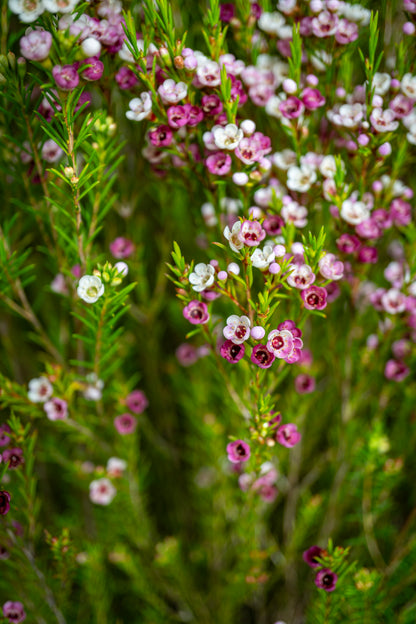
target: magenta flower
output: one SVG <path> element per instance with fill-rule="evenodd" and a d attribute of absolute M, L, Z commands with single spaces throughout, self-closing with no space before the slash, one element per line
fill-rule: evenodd
<path fill-rule="evenodd" d="M 8 463 L 8 469 L 17 469 L 20 465 L 24 463 L 23 450 L 20 448 L 13 448 L 11 449 L 7 449 L 3 452 L 2 456 L 2 460 L 4 463 Z"/>
<path fill-rule="evenodd" d="M 103 62 L 96 57 L 91 57 L 83 60 L 83 65 L 90 65 L 82 71 L 82 76 L 85 80 L 90 81 L 95 81 L 101 78 L 104 71 L 104 66 Z"/>
<path fill-rule="evenodd" d="M 179 105 L 174 106 L 170 106 L 167 111 L 168 122 L 169 126 L 175 129 L 179 129 L 187 124 L 189 117 L 189 113 L 185 106 Z"/>
<path fill-rule="evenodd" d="M 275 355 L 268 350 L 266 345 L 259 344 L 254 347 L 251 356 L 251 361 L 260 367 L 265 369 L 270 368 L 275 360 Z"/>
<path fill-rule="evenodd" d="M 306 289 L 301 291 L 301 296 L 304 303 L 305 308 L 311 310 L 320 310 L 324 309 L 327 305 L 327 293 L 324 288 L 313 285 Z"/>
<path fill-rule="evenodd" d="M 245 352 L 245 348 L 244 344 L 236 344 L 230 340 L 226 340 L 220 347 L 220 355 L 230 363 L 237 363 L 243 357 Z"/>
<path fill-rule="evenodd" d="M 8 512 L 10 508 L 10 502 L 11 496 L 9 492 L 5 491 L 0 491 L 0 515 L 6 515 Z"/>
<path fill-rule="evenodd" d="M 63 65 L 65 66 L 55 65 L 52 70 L 52 74 L 58 87 L 63 90 L 71 90 L 77 87 L 79 83 L 79 76 L 75 65 Z"/>
<path fill-rule="evenodd" d="M 281 229 L 284 225 L 284 221 L 281 216 L 277 215 L 269 214 L 265 219 L 262 225 L 268 235 L 272 237 L 279 236 L 281 233 Z"/>
<path fill-rule="evenodd" d="M 210 316 L 208 312 L 206 304 L 197 300 L 192 300 L 183 310 L 183 315 L 190 323 L 195 324 L 205 324 L 209 320 Z"/>
<path fill-rule="evenodd" d="M 45 403 L 43 407 L 49 420 L 54 421 L 59 420 L 63 420 L 67 418 L 67 403 L 65 400 L 54 397 Z"/>
<path fill-rule="evenodd" d="M 279 109 L 281 113 L 285 118 L 290 119 L 294 119 L 299 117 L 304 113 L 305 107 L 302 101 L 298 98 L 294 96 L 289 96 L 286 100 L 282 101 L 279 105 Z"/>
<path fill-rule="evenodd" d="M 148 400 L 146 396 L 141 390 L 135 390 L 129 394 L 126 398 L 125 402 L 129 410 L 136 414 L 142 413 L 148 406 Z"/>
<path fill-rule="evenodd" d="M 341 44 L 344 45 L 356 40 L 358 37 L 358 25 L 345 19 L 340 19 L 335 36 L 336 41 Z"/>
<path fill-rule="evenodd" d="M 321 564 L 317 561 L 316 557 L 322 557 L 325 551 L 318 546 L 315 545 L 310 547 L 310 548 L 303 552 L 303 559 L 310 567 L 315 568 L 320 567 Z"/>
<path fill-rule="evenodd" d="M 223 109 L 223 105 L 219 97 L 215 93 L 210 95 L 203 95 L 201 102 L 202 111 L 207 115 L 212 116 L 220 115 Z"/>
<path fill-rule="evenodd" d="M 241 344 L 250 337 L 250 319 L 244 315 L 240 317 L 236 315 L 232 315 L 226 319 L 227 325 L 223 330 L 223 334 L 226 339 L 231 341 L 235 344 Z"/>
<path fill-rule="evenodd" d="M 288 423 L 288 424 L 280 426 L 276 433 L 276 438 L 277 442 L 286 447 L 291 448 L 297 444 L 301 440 L 301 435 L 297 428 L 295 424 Z"/>
<path fill-rule="evenodd" d="M 315 389 L 315 379 L 311 376 L 307 374 L 299 374 L 295 379 L 295 387 L 296 391 L 300 394 L 305 394 L 312 393 Z"/>
<path fill-rule="evenodd" d="M 135 248 L 134 243 L 130 240 L 123 237 L 117 237 L 110 245 L 110 251 L 113 256 L 118 259 L 123 259 L 129 257 L 134 252 Z"/>
<path fill-rule="evenodd" d="M 231 21 L 235 15 L 235 8 L 233 4 L 231 3 L 222 3 L 224 4 L 220 4 L 220 20 L 227 23 Z"/>
<path fill-rule="evenodd" d="M 11 432 L 11 430 L 8 424 L 4 423 L 0 425 L 0 447 L 6 446 L 10 443 L 10 438 L 7 434 Z"/>
<path fill-rule="evenodd" d="M 207 157 L 205 163 L 210 173 L 216 175 L 225 175 L 229 172 L 231 168 L 232 162 L 231 156 L 221 151 L 219 151 Z"/>
<path fill-rule="evenodd" d="M 138 79 L 132 70 L 127 67 L 122 66 L 115 76 L 115 79 L 120 89 L 124 90 L 128 90 L 134 87 L 138 83 Z"/>
<path fill-rule="evenodd" d="M 133 433 L 137 426 L 137 421 L 135 417 L 130 414 L 126 413 L 116 417 L 114 420 L 114 425 L 118 433 L 122 435 L 125 435 Z"/>
<path fill-rule="evenodd" d="M 169 126 L 165 125 L 161 125 L 149 131 L 148 136 L 150 141 L 153 146 L 158 147 L 163 147 L 168 146 L 172 143 L 173 137 L 173 133 Z"/>
<path fill-rule="evenodd" d="M 261 477 L 254 482 L 252 486 L 252 489 L 257 492 L 264 501 L 270 503 L 274 502 L 278 494 L 276 486 L 271 483 L 266 475 Z"/>
<path fill-rule="evenodd" d="M 392 202 L 390 206 L 390 215 L 393 221 L 396 226 L 404 226 L 408 225 L 411 221 L 412 217 L 411 212 L 411 205 L 407 202 L 400 198 L 395 198 Z"/>
<path fill-rule="evenodd" d="M 278 330 L 288 330 L 291 332 L 292 336 L 296 338 L 300 338 L 302 335 L 302 331 L 298 328 L 296 327 L 295 322 L 289 319 L 287 319 L 279 324 L 277 327 Z"/>
<path fill-rule="evenodd" d="M 187 126 L 194 127 L 198 125 L 202 121 L 204 117 L 204 113 L 197 105 L 192 105 L 188 103 L 184 105 L 185 110 L 188 116 Z"/>
<path fill-rule="evenodd" d="M 410 371 L 409 367 L 404 364 L 405 363 L 397 360 L 391 359 L 387 361 L 385 367 L 384 374 L 387 379 L 392 380 L 398 382 L 402 381 L 409 375 Z"/>
<path fill-rule="evenodd" d="M 352 254 L 356 252 L 361 246 L 361 242 L 358 237 L 353 235 L 347 234 L 343 234 L 337 239 L 336 243 L 339 250 L 343 253 L 348 254 Z"/>
<path fill-rule="evenodd" d="M 260 244 L 266 236 L 266 232 L 258 221 L 252 220 L 246 220 L 242 222 L 241 228 L 238 234 L 239 239 L 247 246 L 256 246 Z"/>
<path fill-rule="evenodd" d="M 198 352 L 196 348 L 192 345 L 188 343 L 182 343 L 176 350 L 175 354 L 178 361 L 181 365 L 186 367 L 190 366 L 195 363 L 198 359 Z"/>
<path fill-rule="evenodd" d="M 338 578 L 338 576 L 328 568 L 324 568 L 319 570 L 316 576 L 315 581 L 316 586 L 319 588 L 329 592 L 335 589 Z"/>
<path fill-rule="evenodd" d="M 241 440 L 236 440 L 228 444 L 226 449 L 227 451 L 229 461 L 236 464 L 247 461 L 250 457 L 250 449 L 249 445 L 245 442 Z"/>
<path fill-rule="evenodd" d="M 26 615 L 24 609 L 23 604 L 17 601 L 13 602 L 8 600 L 3 606 L 3 616 L 8 618 L 10 623 L 18 624 L 26 619 Z"/>
<path fill-rule="evenodd" d="M 378 260 L 378 253 L 376 247 L 364 246 L 360 248 L 358 254 L 357 259 L 360 263 L 371 264 L 376 264 Z"/>
<path fill-rule="evenodd" d="M 308 87 L 303 90 L 302 95 L 302 101 L 306 109 L 310 110 L 314 110 L 322 106 L 324 106 L 326 101 L 325 98 L 318 89 L 315 89 Z"/>

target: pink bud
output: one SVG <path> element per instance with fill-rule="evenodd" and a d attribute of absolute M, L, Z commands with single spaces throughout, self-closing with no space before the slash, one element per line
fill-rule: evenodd
<path fill-rule="evenodd" d="M 265 333 L 265 331 L 263 327 L 259 326 L 256 326 L 252 328 L 250 333 L 252 338 L 256 340 L 260 340 L 264 337 Z"/>

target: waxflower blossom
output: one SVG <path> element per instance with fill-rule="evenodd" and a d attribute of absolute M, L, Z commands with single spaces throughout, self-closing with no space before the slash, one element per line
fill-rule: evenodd
<path fill-rule="evenodd" d="M 163 104 L 168 105 L 172 104 L 176 104 L 187 96 L 187 85 L 183 82 L 175 83 L 175 81 L 171 79 L 166 79 L 163 83 L 158 89 L 158 92 L 162 100 Z"/>
<path fill-rule="evenodd" d="M 49 163 L 53 163 L 57 161 L 64 153 L 61 147 L 52 139 L 47 139 L 43 145 L 41 151 L 41 156 L 45 161 Z"/>
<path fill-rule="evenodd" d="M 93 401 L 97 401 L 101 399 L 102 395 L 102 391 L 104 387 L 104 382 L 100 379 L 98 379 L 96 373 L 89 373 L 86 377 L 88 384 L 84 390 L 83 395 L 85 399 Z"/>
<path fill-rule="evenodd" d="M 276 329 L 271 331 L 268 336 L 267 349 L 276 357 L 280 359 L 285 359 L 291 355 L 295 347 L 293 334 L 288 330 L 285 329 L 281 330 Z"/>
<path fill-rule="evenodd" d="M 391 359 L 386 362 L 384 374 L 387 379 L 392 380 L 398 382 L 402 381 L 409 375 L 410 371 L 409 367 L 401 361 Z"/>
<path fill-rule="evenodd" d="M 340 215 L 346 222 L 352 225 L 357 225 L 364 221 L 370 217 L 370 212 L 368 208 L 363 201 L 353 201 L 350 199 L 346 199 L 342 204 Z"/>
<path fill-rule="evenodd" d="M 328 253 L 320 259 L 318 264 L 320 273 L 325 279 L 338 280 L 343 277 L 344 267 L 343 263 L 337 259 L 335 255 L 331 253 Z"/>
<path fill-rule="evenodd" d="M 205 162 L 209 172 L 215 175 L 226 175 L 230 171 L 232 164 L 232 160 L 229 154 L 223 152 L 219 151 L 207 157 Z"/>
<path fill-rule="evenodd" d="M 301 296 L 304 303 L 305 308 L 311 310 L 320 310 L 324 309 L 327 305 L 327 293 L 325 288 L 320 287 L 313 285 L 306 289 L 301 291 Z"/>
<path fill-rule="evenodd" d="M 268 350 L 267 346 L 262 344 L 258 344 L 253 348 L 251 356 L 251 361 L 255 364 L 261 368 L 265 369 L 270 368 L 275 360 L 275 355 Z"/>
<path fill-rule="evenodd" d="M 129 410 L 136 414 L 142 413 L 148 406 L 148 400 L 146 396 L 143 391 L 139 390 L 134 390 L 127 396 L 125 401 L 127 406 Z"/>
<path fill-rule="evenodd" d="M 229 461 L 233 463 L 238 463 L 247 461 L 250 457 L 250 448 L 248 444 L 242 440 L 235 440 L 237 441 L 230 442 L 227 446 L 227 452 Z"/>
<path fill-rule="evenodd" d="M 288 423 L 288 424 L 280 426 L 276 433 L 276 438 L 277 442 L 286 447 L 291 448 L 297 444 L 301 440 L 301 435 L 297 428 L 295 424 Z"/>
<path fill-rule="evenodd" d="M 284 204 L 281 211 L 281 216 L 285 223 L 293 223 L 297 227 L 302 228 L 306 226 L 307 222 L 307 217 L 308 213 L 307 209 L 299 204 L 295 201 L 290 201 Z"/>
<path fill-rule="evenodd" d="M 92 481 L 89 486 L 89 495 L 92 502 L 96 504 L 105 506 L 111 503 L 114 498 L 116 494 L 116 489 L 108 478 L 105 477 Z"/>
<path fill-rule="evenodd" d="M 257 248 L 251 256 L 251 261 L 253 266 L 261 270 L 267 269 L 271 263 L 275 261 L 275 256 L 272 245 L 265 245 L 265 247 L 261 250 Z"/>
<path fill-rule="evenodd" d="M 320 567 L 321 564 L 317 561 L 316 557 L 321 557 L 325 554 L 325 550 L 315 545 L 304 551 L 302 556 L 304 561 L 311 567 L 314 568 Z"/>
<path fill-rule="evenodd" d="M 231 231 L 229 227 L 230 226 L 226 226 L 223 233 L 225 238 L 229 241 L 230 248 L 235 252 L 239 252 L 244 246 L 244 241 L 240 237 L 241 221 L 236 221 L 233 225 Z"/>
<path fill-rule="evenodd" d="M 11 433 L 11 430 L 9 426 L 5 423 L 4 423 L 0 425 L 0 447 L 7 446 L 10 441 L 10 437 L 6 434 Z"/>
<path fill-rule="evenodd" d="M 2 461 L 8 464 L 8 469 L 17 469 L 20 465 L 24 463 L 23 450 L 20 448 L 12 448 L 10 449 L 6 449 L 2 454 Z"/>
<path fill-rule="evenodd" d="M 301 192 L 305 192 L 309 190 L 316 180 L 317 176 L 315 171 L 310 165 L 304 164 L 299 167 L 295 166 L 290 166 L 287 172 L 287 187 L 291 190 Z"/>
<path fill-rule="evenodd" d="M 291 264 L 287 267 L 290 271 L 287 279 L 287 283 L 291 286 L 300 290 L 304 290 L 314 283 L 316 277 L 309 265 L 303 264 L 299 265 Z"/>
<path fill-rule="evenodd" d="M 215 270 L 213 266 L 209 264 L 199 263 L 194 267 L 194 271 L 189 275 L 189 281 L 192 286 L 192 289 L 197 292 L 201 292 L 213 285 L 215 280 Z"/>
<path fill-rule="evenodd" d="M 76 66 L 68 64 L 63 66 L 58 65 L 54 66 L 52 70 L 52 74 L 55 80 L 57 86 L 62 90 L 68 91 L 74 89 L 78 86 L 79 82 L 79 77 Z"/>
<path fill-rule="evenodd" d="M 128 413 L 126 413 L 116 417 L 114 420 L 114 425 L 118 433 L 122 435 L 126 435 L 130 434 L 134 432 L 137 426 L 137 421 L 135 417 Z"/>
<path fill-rule="evenodd" d="M 315 379 L 311 376 L 307 374 L 299 374 L 295 379 L 295 387 L 296 391 L 300 394 L 307 394 L 312 393 L 315 389 Z"/>
<path fill-rule="evenodd" d="M 48 400 L 52 394 L 53 390 L 52 386 L 49 381 L 46 377 L 42 377 L 33 379 L 29 383 L 29 389 L 28 396 L 29 400 L 36 403 L 39 402 L 44 402 Z"/>
<path fill-rule="evenodd" d="M 98 276 L 92 275 L 84 275 L 80 280 L 78 284 L 77 291 L 78 296 L 83 300 L 88 303 L 95 303 L 104 293 L 104 286 L 101 280 Z"/>
<path fill-rule="evenodd" d="M 247 316 L 243 316 L 239 317 L 237 315 L 233 315 L 227 318 L 227 325 L 223 330 L 223 334 L 226 339 L 231 341 L 235 344 L 241 344 L 250 337 L 250 320 Z"/>
<path fill-rule="evenodd" d="M 324 568 L 319 570 L 317 574 L 315 579 L 315 583 L 317 587 L 326 591 L 330 592 L 335 590 L 336 585 L 338 578 L 338 576 L 328 568 Z"/>
<path fill-rule="evenodd" d="M 230 340 L 226 340 L 220 347 L 220 355 L 230 363 L 236 363 L 243 358 L 245 351 L 245 347 L 243 343 L 239 344 L 234 343 Z"/>
<path fill-rule="evenodd" d="M 20 47 L 22 56 L 31 61 L 43 61 L 48 57 L 52 43 L 52 36 L 50 32 L 42 30 L 27 30 L 25 36 L 20 39 Z"/>
<path fill-rule="evenodd" d="M 233 150 L 237 147 L 244 136 L 243 130 L 239 129 L 235 124 L 228 124 L 224 127 L 220 126 L 214 126 L 212 132 L 214 139 L 215 144 L 218 148 L 222 149 Z"/>
<path fill-rule="evenodd" d="M 46 413 L 47 418 L 52 421 L 63 420 L 67 418 L 67 411 L 68 413 L 67 403 L 65 400 L 54 397 L 48 401 L 44 405 L 44 409 Z"/>
<path fill-rule="evenodd" d="M 118 259 L 122 259 L 127 258 L 132 255 L 135 249 L 134 243 L 130 240 L 126 238 L 122 237 L 117 237 L 110 245 L 110 251 L 113 256 Z"/>
<path fill-rule="evenodd" d="M 117 478 L 121 477 L 124 471 L 127 467 L 127 462 L 124 460 L 116 457 L 112 457 L 107 461 L 106 470 L 108 475 L 113 478 Z"/>
<path fill-rule="evenodd" d="M 10 501 L 11 497 L 9 492 L 5 491 L 0 491 L 0 515 L 6 515 L 8 512 L 10 508 Z"/>
<path fill-rule="evenodd" d="M 210 317 L 207 308 L 206 304 L 197 300 L 192 300 L 183 310 L 183 315 L 190 323 L 195 324 L 204 324 L 208 321 Z"/>
<path fill-rule="evenodd" d="M 240 239 L 245 245 L 250 246 L 255 246 L 259 245 L 266 236 L 266 232 L 258 221 L 252 220 L 246 220 L 241 223 L 241 228 L 238 235 Z"/>
<path fill-rule="evenodd" d="M 136 121 L 140 121 L 149 117 L 152 111 L 152 100 L 150 92 L 142 92 L 138 98 L 134 98 L 129 102 L 129 106 L 130 110 L 126 112 L 126 117 L 130 120 Z"/>

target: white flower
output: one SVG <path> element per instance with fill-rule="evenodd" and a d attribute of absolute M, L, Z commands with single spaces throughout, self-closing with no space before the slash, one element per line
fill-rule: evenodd
<path fill-rule="evenodd" d="M 352 201 L 348 199 L 343 202 L 341 210 L 340 215 L 345 221 L 352 225 L 357 225 L 366 220 L 370 217 L 370 212 L 368 208 L 363 201 Z"/>
<path fill-rule="evenodd" d="M 51 396 L 53 392 L 53 389 L 51 384 L 47 378 L 42 376 L 42 377 L 33 379 L 29 381 L 29 388 L 28 397 L 30 401 L 37 403 L 43 403 L 47 401 Z"/>
<path fill-rule="evenodd" d="M 71 13 L 74 8 L 78 2 L 78 0 L 43 0 L 44 8 L 48 11 L 52 13 Z"/>
<path fill-rule="evenodd" d="M 47 139 L 41 149 L 41 156 L 46 162 L 51 163 L 55 162 L 63 155 L 63 151 L 59 145 L 52 139 Z"/>
<path fill-rule="evenodd" d="M 341 11 L 344 16 L 349 20 L 359 23 L 363 26 L 367 26 L 370 22 L 371 12 L 359 4 L 351 4 L 347 2 L 343 2 L 341 6 Z"/>
<path fill-rule="evenodd" d="M 416 123 L 414 123 L 410 126 L 409 131 L 406 136 L 407 139 L 411 144 L 416 145 Z"/>
<path fill-rule="evenodd" d="M 403 77 L 401 81 L 401 91 L 408 97 L 412 99 L 416 99 L 416 77 L 409 73 L 406 73 Z"/>
<path fill-rule="evenodd" d="M 217 219 L 215 211 L 215 209 L 212 203 L 206 202 L 201 207 L 201 213 L 205 223 L 208 227 L 212 227 L 216 225 L 217 223 Z"/>
<path fill-rule="evenodd" d="M 269 34 L 278 34 L 279 29 L 285 24 L 285 19 L 280 13 L 276 12 L 271 13 L 267 12 L 263 12 L 260 17 L 258 21 L 258 27 L 265 32 Z"/>
<path fill-rule="evenodd" d="M 330 155 L 324 157 L 319 167 L 320 173 L 326 178 L 334 178 L 336 171 L 336 162 L 334 156 Z"/>
<path fill-rule="evenodd" d="M 400 290 L 393 288 L 385 292 L 381 297 L 381 303 L 384 309 L 387 313 L 394 314 L 400 313 L 406 310 L 406 297 Z"/>
<path fill-rule="evenodd" d="M 148 118 L 152 110 L 152 101 L 150 93 L 146 92 L 142 92 L 139 98 L 134 98 L 129 102 L 129 106 L 130 110 L 126 112 L 126 117 L 131 120 L 138 121 Z"/>
<path fill-rule="evenodd" d="M 251 323 L 249 318 L 244 315 L 240 317 L 236 315 L 232 315 L 226 319 L 226 326 L 223 330 L 223 334 L 226 339 L 231 340 L 235 344 L 241 344 L 250 337 L 250 327 Z"/>
<path fill-rule="evenodd" d="M 293 191 L 304 192 L 308 191 L 317 178 L 316 172 L 314 170 L 310 165 L 301 165 L 301 167 L 293 166 L 289 167 L 288 172 L 287 183 L 287 187 Z"/>
<path fill-rule="evenodd" d="M 129 269 L 128 264 L 122 261 L 118 261 L 114 266 L 115 269 L 117 269 L 119 276 L 124 277 L 128 275 Z"/>
<path fill-rule="evenodd" d="M 376 95 L 381 95 L 379 96 L 385 95 L 388 91 L 390 87 L 391 81 L 391 76 L 387 73 L 376 72 L 373 78 L 372 87 Z"/>
<path fill-rule="evenodd" d="M 214 126 L 212 130 L 213 135 L 216 146 L 220 149 L 234 150 L 238 146 L 244 135 L 243 131 L 234 124 L 228 124 L 224 127 L 220 126 Z"/>
<path fill-rule="evenodd" d="M 114 498 L 116 494 L 116 489 L 108 478 L 101 478 L 91 482 L 89 488 L 89 493 L 90 499 L 93 503 L 101 505 L 107 505 L 111 503 Z"/>
<path fill-rule="evenodd" d="M 101 280 L 98 276 L 92 275 L 84 275 L 80 280 L 78 284 L 77 291 L 78 296 L 83 300 L 88 303 L 94 303 L 103 295 L 104 291 L 104 286 Z"/>
<path fill-rule="evenodd" d="M 220 85 L 221 81 L 221 72 L 220 65 L 214 61 L 207 59 L 203 62 L 198 64 L 196 75 L 198 80 L 204 86 L 208 86 L 212 87 Z"/>
<path fill-rule="evenodd" d="M 276 152 L 272 157 L 274 165 L 279 169 L 284 170 L 288 170 L 290 166 L 292 166 L 296 163 L 297 159 L 296 154 L 293 150 L 285 149 L 280 152 Z"/>
<path fill-rule="evenodd" d="M 260 269 L 260 270 L 267 269 L 271 263 L 275 260 L 275 255 L 273 251 L 273 247 L 270 245 L 265 245 L 265 247 L 261 250 L 257 248 L 251 256 L 251 261 L 253 266 Z"/>
<path fill-rule="evenodd" d="M 91 384 L 84 389 L 83 395 L 85 399 L 93 401 L 97 401 L 101 399 L 102 395 L 102 390 L 104 387 L 104 382 L 100 379 L 98 379 L 96 373 L 91 373 L 86 376 L 87 383 Z"/>
<path fill-rule="evenodd" d="M 114 477 L 120 477 L 125 469 L 127 468 L 127 464 L 125 460 L 115 457 L 110 457 L 107 463 L 106 469 L 109 476 Z"/>
<path fill-rule="evenodd" d="M 374 129 L 378 132 L 391 132 L 396 130 L 399 126 L 399 122 L 395 118 L 395 113 L 389 109 L 383 110 L 380 108 L 374 108 L 370 116 L 370 121 Z"/>
<path fill-rule="evenodd" d="M 284 99 L 282 95 L 274 95 L 268 99 L 265 108 L 265 112 L 269 115 L 281 119 L 281 122 L 286 125 L 290 124 L 289 120 L 282 116 L 279 106 Z"/>
<path fill-rule="evenodd" d="M 45 8 L 42 0 L 9 0 L 9 9 L 14 13 L 19 15 L 20 21 L 25 23 L 29 23 L 34 21 L 44 12 Z"/>
<path fill-rule="evenodd" d="M 88 37 L 82 42 L 81 46 L 83 53 L 88 57 L 95 56 L 99 56 L 102 48 L 100 41 L 94 37 Z"/>
<path fill-rule="evenodd" d="M 209 288 L 214 283 L 215 275 L 215 271 L 214 267 L 208 264 L 198 263 L 195 267 L 193 272 L 189 275 L 189 281 L 192 285 L 193 290 L 197 292 L 201 292 L 207 288 Z"/>
<path fill-rule="evenodd" d="M 238 253 L 240 249 L 242 249 L 245 243 L 240 239 L 239 234 L 241 227 L 241 223 L 242 222 L 238 221 L 233 224 L 231 231 L 228 226 L 226 226 L 223 233 L 225 237 L 229 242 L 230 247 L 233 251 Z"/>

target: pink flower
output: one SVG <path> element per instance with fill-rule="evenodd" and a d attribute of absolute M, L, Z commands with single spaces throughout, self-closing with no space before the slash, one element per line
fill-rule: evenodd
<path fill-rule="evenodd" d="M 16 624 L 18 624 L 26 619 L 26 616 L 23 605 L 22 603 L 17 601 L 13 602 L 8 600 L 3 606 L 3 616 L 9 619 L 9 622 Z"/>
<path fill-rule="evenodd" d="M 327 11 L 324 11 L 316 17 L 312 18 L 311 25 L 312 29 L 312 33 L 316 36 L 320 38 L 328 37 L 335 34 L 337 30 L 338 24 L 338 18 L 336 14 L 331 13 Z"/>
<path fill-rule="evenodd" d="M 356 236 L 348 234 L 342 234 L 336 241 L 337 246 L 340 251 L 346 254 L 350 254 L 354 253 L 360 248 L 361 244 L 360 240 Z"/>
<path fill-rule="evenodd" d="M 176 350 L 175 354 L 178 361 L 181 365 L 186 367 L 190 366 L 195 363 L 198 359 L 198 353 L 196 348 L 192 345 L 188 343 L 182 343 Z"/>
<path fill-rule="evenodd" d="M 135 249 L 134 243 L 130 240 L 123 237 L 117 237 L 110 245 L 110 251 L 115 258 L 119 259 L 123 259 L 131 256 Z"/>
<path fill-rule="evenodd" d="M 276 329 L 270 332 L 268 336 L 267 349 L 276 357 L 280 359 L 285 359 L 291 355 L 295 347 L 294 342 L 294 338 L 291 332 L 285 329 L 281 330 Z"/>
<path fill-rule="evenodd" d="M 148 400 L 145 394 L 140 390 L 135 390 L 127 396 L 125 401 L 127 406 L 130 411 L 136 414 L 142 413 L 148 406 Z"/>
<path fill-rule="evenodd" d="M 122 66 L 115 76 L 115 79 L 120 89 L 124 90 L 128 90 L 134 87 L 138 83 L 138 79 L 132 70 L 127 67 Z"/>
<path fill-rule="evenodd" d="M 20 47 L 22 56 L 31 61 L 43 61 L 48 57 L 52 43 L 52 36 L 50 32 L 42 30 L 34 30 L 20 39 Z"/>
<path fill-rule="evenodd" d="M 315 389 L 315 379 L 311 376 L 307 374 L 299 374 L 295 379 L 295 387 L 296 391 L 300 394 L 307 394 L 312 393 Z"/>
<path fill-rule="evenodd" d="M 54 421 L 59 420 L 63 420 L 67 418 L 67 401 L 55 397 L 44 403 L 44 409 L 49 420 Z"/>
<path fill-rule="evenodd" d="M 84 59 L 82 65 L 90 65 L 82 71 L 82 77 L 86 80 L 91 81 L 95 81 L 101 78 L 104 71 L 104 66 L 103 62 L 96 57 L 93 57 Z"/>
<path fill-rule="evenodd" d="M 390 206 L 390 214 L 396 226 L 404 226 L 408 225 L 411 221 L 412 217 L 411 212 L 411 205 L 407 202 L 400 198 L 395 198 L 392 202 Z"/>
<path fill-rule="evenodd" d="M 220 355 L 230 363 L 237 363 L 243 357 L 245 352 L 245 348 L 244 344 L 236 344 L 230 340 L 226 340 L 220 347 Z"/>
<path fill-rule="evenodd" d="M 286 100 L 282 101 L 279 105 L 279 109 L 281 113 L 285 118 L 290 119 L 294 119 L 299 117 L 304 113 L 305 107 L 302 101 L 298 98 L 294 96 L 289 96 Z"/>
<path fill-rule="evenodd" d="M 241 228 L 238 234 L 239 238 L 245 245 L 250 246 L 256 246 L 260 244 L 264 239 L 266 235 L 266 231 L 262 228 L 261 224 L 257 221 L 246 220 L 242 222 Z"/>
<path fill-rule="evenodd" d="M 189 119 L 189 113 L 185 106 L 177 105 L 175 106 L 170 106 L 167 111 L 168 122 L 169 126 L 175 129 L 181 128 L 186 125 Z"/>
<path fill-rule="evenodd" d="M 331 253 L 328 253 L 320 259 L 319 264 L 319 270 L 321 274 L 325 279 L 338 280 L 343 277 L 344 267 L 343 263 L 337 259 L 335 255 Z"/>
<path fill-rule="evenodd" d="M 294 424 L 289 423 L 280 427 L 279 428 L 276 433 L 276 438 L 277 442 L 286 447 L 291 448 L 297 444 L 301 440 L 301 435 L 297 428 Z"/>
<path fill-rule="evenodd" d="M 327 305 L 327 293 L 324 288 L 313 285 L 306 289 L 301 291 L 301 296 L 304 303 L 305 308 L 311 310 L 320 310 L 324 309 Z"/>
<path fill-rule="evenodd" d="M 326 591 L 330 592 L 335 590 L 336 585 L 338 578 L 337 574 L 336 574 L 326 567 L 318 571 L 315 579 L 315 583 L 317 587 Z"/>
<path fill-rule="evenodd" d="M 7 449 L 3 452 L 2 456 L 2 460 L 4 463 L 8 463 L 8 469 L 17 469 L 20 465 L 24 463 L 23 450 L 20 448 L 13 448 L 11 449 Z"/>
<path fill-rule="evenodd" d="M 206 161 L 205 161 L 207 168 L 211 174 L 218 175 L 225 175 L 229 172 L 231 168 L 232 162 L 231 156 L 221 151 L 219 151 L 207 157 Z"/>
<path fill-rule="evenodd" d="M 10 443 L 10 438 L 7 434 L 11 432 L 10 426 L 5 423 L 4 423 L 0 425 L 0 447 L 6 446 Z"/>
<path fill-rule="evenodd" d="M 11 496 L 9 492 L 5 491 L 0 491 L 0 515 L 6 515 L 10 509 L 10 502 Z"/>
<path fill-rule="evenodd" d="M 318 546 L 315 545 L 304 551 L 302 556 L 304 561 L 311 567 L 314 568 L 320 567 L 321 564 L 317 561 L 316 557 L 322 557 L 324 553 L 324 550 Z"/>
<path fill-rule="evenodd" d="M 125 435 L 133 433 L 137 426 L 137 421 L 135 417 L 128 413 L 126 413 L 116 417 L 114 420 L 114 425 L 118 433 L 122 435 Z"/>
<path fill-rule="evenodd" d="M 105 477 L 92 481 L 89 486 L 89 493 L 90 499 L 93 503 L 105 506 L 111 503 L 114 498 L 116 494 L 116 489 L 108 478 Z"/>
<path fill-rule="evenodd" d="M 249 445 L 245 442 L 241 440 L 238 440 L 231 442 L 227 445 L 227 449 L 228 459 L 233 463 L 238 463 L 247 461 L 250 457 L 250 449 Z"/>
<path fill-rule="evenodd" d="M 403 381 L 410 373 L 410 369 L 402 362 L 394 359 L 387 360 L 385 367 L 384 374 L 387 379 L 392 380 L 399 382 Z"/>
<path fill-rule="evenodd" d="M 341 19 L 338 24 L 337 31 L 335 34 L 335 38 L 338 43 L 343 44 L 347 44 L 354 41 L 358 38 L 358 25 L 345 19 Z"/>
<path fill-rule="evenodd" d="M 290 272 L 287 279 L 287 283 L 291 286 L 300 290 L 303 290 L 309 287 L 315 281 L 316 277 L 309 265 L 303 264 L 299 265 L 291 264 L 289 266 Z"/>
<path fill-rule="evenodd" d="M 215 93 L 210 95 L 204 95 L 201 100 L 201 104 L 202 110 L 206 115 L 213 116 L 219 115 L 223 109 L 223 105 L 219 97 Z"/>
<path fill-rule="evenodd" d="M 192 300 L 183 310 L 183 314 L 186 319 L 193 324 L 204 324 L 208 321 L 210 317 L 207 308 L 206 304 L 197 300 Z"/>

